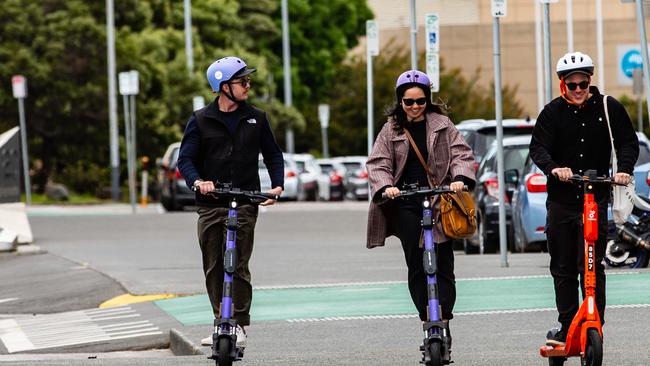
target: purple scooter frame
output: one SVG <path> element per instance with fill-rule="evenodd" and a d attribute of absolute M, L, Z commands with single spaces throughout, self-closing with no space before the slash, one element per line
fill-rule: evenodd
<path fill-rule="evenodd" d="M 237 346 L 237 338 L 236 333 L 237 321 L 232 318 L 234 312 L 233 305 L 233 278 L 237 266 L 236 247 L 237 216 L 239 204 L 244 203 L 257 205 L 269 199 L 277 200 L 279 196 L 255 191 L 244 191 L 234 187 L 229 183 L 215 183 L 215 189 L 207 194 L 217 197 L 225 197 L 229 199 L 229 207 L 226 225 L 226 245 L 224 255 L 224 281 L 220 312 L 220 317 L 214 321 L 214 332 L 212 336 L 212 355 L 207 358 L 216 360 L 216 365 L 223 366 L 231 366 L 233 361 L 238 361 L 243 357 L 244 349 Z"/>

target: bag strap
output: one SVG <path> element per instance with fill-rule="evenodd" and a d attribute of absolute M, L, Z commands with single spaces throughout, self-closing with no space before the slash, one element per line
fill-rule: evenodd
<path fill-rule="evenodd" d="M 414 141 L 411 135 L 407 129 L 404 129 L 404 132 L 410 144 L 417 156 L 420 162 L 424 168 L 427 174 L 432 181 L 434 186 L 438 185 L 433 175 L 425 161 L 422 155 Z"/>
<path fill-rule="evenodd" d="M 610 120 L 608 112 L 607 97 L 607 95 L 603 95 L 603 101 L 606 120 L 610 138 L 612 153 L 612 163 L 613 173 L 617 173 L 618 169 L 617 168 L 617 159 L 613 136 L 610 124 Z"/>

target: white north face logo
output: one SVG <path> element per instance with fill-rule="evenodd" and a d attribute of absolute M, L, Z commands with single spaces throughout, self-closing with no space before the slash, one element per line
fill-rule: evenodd
<path fill-rule="evenodd" d="M 252 118 L 250 119 L 248 119 L 247 122 L 251 124 L 256 124 L 256 119 Z"/>

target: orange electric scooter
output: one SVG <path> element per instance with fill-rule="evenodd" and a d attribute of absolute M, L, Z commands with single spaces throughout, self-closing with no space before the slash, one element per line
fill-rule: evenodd
<path fill-rule="evenodd" d="M 610 178 L 602 177 L 597 177 L 595 170 L 587 170 L 585 176 L 575 175 L 570 178 L 571 181 L 584 187 L 583 223 L 585 244 L 584 261 L 584 275 L 585 297 L 568 330 L 565 346 L 549 346 L 545 345 L 540 348 L 540 355 L 548 358 L 550 366 L 562 366 L 568 357 L 581 356 L 581 366 L 601 366 L 603 358 L 602 326 L 596 306 L 595 292 L 596 286 L 596 277 L 595 270 L 596 262 L 595 243 L 598 238 L 598 206 L 594 199 L 593 189 L 595 184 L 620 185 Z"/>

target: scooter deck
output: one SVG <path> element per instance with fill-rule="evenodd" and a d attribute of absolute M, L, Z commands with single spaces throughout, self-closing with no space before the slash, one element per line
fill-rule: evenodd
<path fill-rule="evenodd" d="M 541 347 L 540 348 L 540 355 L 544 357 L 567 357 L 569 356 L 567 351 L 564 346 L 551 346 L 545 345 Z"/>

